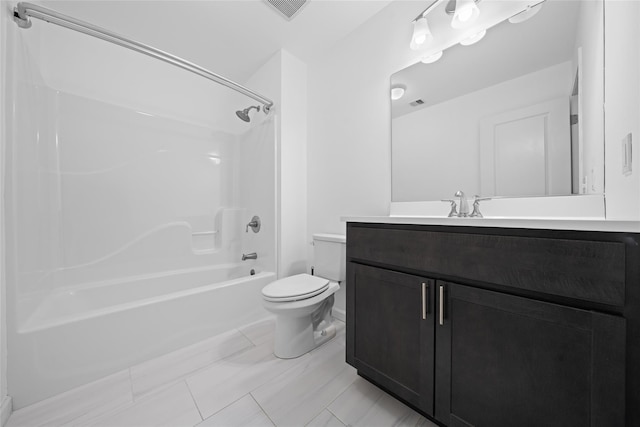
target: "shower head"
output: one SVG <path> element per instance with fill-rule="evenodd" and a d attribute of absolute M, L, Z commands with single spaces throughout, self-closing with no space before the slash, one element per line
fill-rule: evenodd
<path fill-rule="evenodd" d="M 240 110 L 236 111 L 236 115 L 242 120 L 246 122 L 250 122 L 250 119 L 249 114 L 250 110 L 255 108 L 258 111 L 260 111 L 260 106 L 251 106 L 241 111 Z"/>

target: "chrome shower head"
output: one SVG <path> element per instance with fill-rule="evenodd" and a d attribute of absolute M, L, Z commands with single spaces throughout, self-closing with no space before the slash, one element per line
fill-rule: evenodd
<path fill-rule="evenodd" d="M 242 120 L 246 122 L 250 122 L 250 119 L 249 114 L 250 110 L 255 108 L 258 111 L 260 111 L 260 106 L 251 106 L 241 111 L 240 110 L 236 111 L 236 115 Z"/>

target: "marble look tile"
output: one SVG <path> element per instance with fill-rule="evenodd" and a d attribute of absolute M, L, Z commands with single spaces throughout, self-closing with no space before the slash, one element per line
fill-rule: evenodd
<path fill-rule="evenodd" d="M 384 392 L 380 389 L 359 376 L 349 387 L 328 406 L 328 410 L 334 414 L 344 423 L 348 425 L 355 424 L 359 419 L 363 418 L 381 397 Z"/>
<path fill-rule="evenodd" d="M 187 378 L 187 383 L 199 409 L 204 418 L 207 418 L 273 378 L 305 361 L 308 355 L 295 359 L 284 360 L 276 358 L 273 354 L 271 343 L 266 343 L 246 350 L 217 362 Z"/>
<path fill-rule="evenodd" d="M 66 425 L 81 417 L 85 419 L 103 414 L 119 407 L 129 404 L 133 401 L 129 371 L 125 370 L 37 403 L 13 412 L 8 421 L 7 427 L 27 426 L 31 427 L 42 426 L 55 426 Z"/>
<path fill-rule="evenodd" d="M 114 411 L 87 425 L 96 426 L 140 427 L 147 426 L 159 427 L 163 426 L 172 427 L 193 426 L 203 421 L 186 384 L 182 381 L 170 387 L 148 395 L 122 409 Z"/>
<path fill-rule="evenodd" d="M 235 402 L 208 418 L 198 425 L 198 427 L 227 427 L 231 426 L 236 427 L 273 427 L 274 425 L 269 419 L 252 397 L 248 394 L 239 400 Z"/>
<path fill-rule="evenodd" d="M 345 362 L 344 346 L 338 341 L 332 340 L 318 349 L 314 350 L 306 361 L 259 387 L 252 394 L 258 403 L 274 423 L 280 427 L 289 426 L 302 426 L 309 422 L 340 394 L 357 378 L 355 369 L 349 366 Z"/>
<path fill-rule="evenodd" d="M 345 427 L 345 425 L 332 414 L 332 413 L 325 409 L 316 417 L 312 421 L 305 426 L 307 427 Z"/>
<path fill-rule="evenodd" d="M 254 345 L 259 345 L 271 342 L 274 340 L 275 326 L 275 318 L 271 317 L 272 318 L 264 319 L 259 321 L 245 326 L 239 329 Z"/>
<path fill-rule="evenodd" d="M 409 426 L 414 427 L 420 422 L 426 421 L 426 419 L 409 407 L 370 384 L 365 380 L 360 378 L 355 382 L 327 408 L 345 424 L 354 427 L 360 426 L 366 427 Z"/>
<path fill-rule="evenodd" d="M 182 380 L 187 376 L 223 358 L 229 356 L 254 345 L 246 337 L 237 330 L 233 330 L 187 347 L 131 367 L 131 377 L 134 399 L 138 399 L 141 396 L 161 386 L 166 385 Z"/>

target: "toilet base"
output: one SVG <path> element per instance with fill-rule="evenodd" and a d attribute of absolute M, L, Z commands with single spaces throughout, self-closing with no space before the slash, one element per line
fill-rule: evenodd
<path fill-rule="evenodd" d="M 299 357 L 330 340 L 336 335 L 336 328 L 332 321 L 323 320 L 318 329 L 314 330 L 310 315 L 297 318 L 277 317 L 276 321 L 274 351 L 274 355 L 279 358 L 286 359 L 290 359 Z"/>
<path fill-rule="evenodd" d="M 262 301 L 265 308 L 276 315 L 274 354 L 277 358 L 289 359 L 301 356 L 333 338 L 336 334 L 336 329 L 331 315 L 331 311 L 335 301 L 334 294 L 340 287 L 337 282 L 330 282 L 328 289 L 320 294 L 308 299 L 281 303 L 268 301 Z"/>

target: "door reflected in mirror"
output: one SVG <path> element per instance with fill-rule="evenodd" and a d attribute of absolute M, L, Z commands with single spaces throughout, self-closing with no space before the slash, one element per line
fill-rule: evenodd
<path fill-rule="evenodd" d="M 418 63 L 391 75 L 391 87 L 404 87 L 403 97 L 392 101 L 392 200 L 396 202 L 449 199 L 458 190 L 483 196 L 545 196 L 604 193 L 604 4 L 602 0 L 547 0 L 536 14 L 526 21 L 513 24 L 507 19 L 488 29 L 486 36 L 477 44 L 466 46 L 457 44 L 446 49 L 440 61 L 428 64 Z M 483 0 L 477 4 L 481 11 L 488 3 L 502 0 Z M 433 10 L 428 16 L 430 18 L 445 11 Z M 439 50 L 436 45 L 428 50 Z"/>

